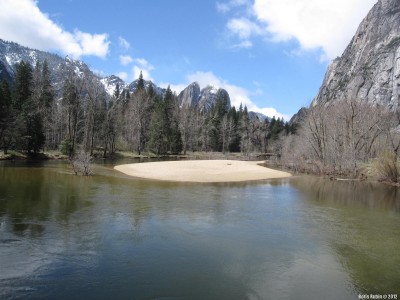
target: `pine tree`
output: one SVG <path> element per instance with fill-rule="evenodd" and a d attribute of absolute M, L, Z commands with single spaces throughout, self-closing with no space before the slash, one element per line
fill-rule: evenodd
<path fill-rule="evenodd" d="M 137 89 L 140 90 L 145 88 L 145 83 L 143 78 L 142 71 L 140 71 L 140 73 L 137 84 Z"/>
<path fill-rule="evenodd" d="M 45 140 L 43 125 L 42 114 L 40 106 L 40 101 L 42 90 L 40 63 L 37 63 L 34 72 L 30 64 L 22 61 L 17 67 L 15 80 L 13 90 L 13 107 L 16 112 L 16 137 L 17 145 L 22 149 L 27 150 L 29 154 L 32 152 L 37 153 L 44 144 Z"/>
<path fill-rule="evenodd" d="M 5 154 L 7 154 L 7 151 L 10 146 L 12 138 L 13 133 L 12 133 L 14 117 L 11 106 L 11 95 L 8 83 L 5 79 L 0 84 L 0 148 L 3 148 Z"/>
<path fill-rule="evenodd" d="M 17 65 L 16 70 L 16 74 L 14 83 L 13 88 L 13 106 L 18 112 L 22 111 L 23 104 L 32 96 L 32 81 L 33 77 L 32 72 L 33 74 L 32 68 L 30 64 L 23 61 Z"/>
<path fill-rule="evenodd" d="M 245 153 L 249 153 L 250 149 L 250 136 L 249 129 L 250 121 L 247 107 L 246 105 L 240 115 L 240 132 L 241 138 L 240 142 L 241 148 L 241 152 Z"/>
<path fill-rule="evenodd" d="M 150 150 L 158 154 L 164 154 L 168 152 L 175 154 L 182 152 L 182 142 L 177 113 L 177 102 L 176 97 L 171 90 L 169 86 L 165 93 L 163 100 L 159 99 L 155 102 L 155 108 L 152 117 L 150 127 L 150 137 L 149 146 Z"/>
<path fill-rule="evenodd" d="M 225 135 L 225 131 L 222 127 L 222 122 L 224 118 L 228 113 L 227 109 L 228 101 L 226 94 L 219 91 L 216 100 L 211 109 L 209 123 L 210 121 L 210 133 L 209 131 L 210 138 L 210 142 L 211 146 L 214 151 L 225 151 L 225 142 L 223 138 Z"/>
<path fill-rule="evenodd" d="M 46 59 L 43 63 L 42 67 L 41 78 L 41 93 L 40 104 L 41 106 L 46 108 L 46 109 L 50 108 L 53 104 L 54 100 L 54 94 L 53 87 L 51 83 L 51 76 L 47 61 Z"/>
<path fill-rule="evenodd" d="M 152 115 L 150 126 L 150 138 L 148 146 L 149 150 L 159 155 L 162 154 L 167 153 L 168 149 L 168 125 L 166 116 L 166 112 L 165 103 L 162 99 L 156 98 L 154 107 L 154 111 Z"/>
<path fill-rule="evenodd" d="M 120 86 L 118 82 L 116 85 L 116 87 L 114 92 L 114 96 L 117 100 L 119 98 L 121 93 L 120 90 Z"/>
<path fill-rule="evenodd" d="M 169 151 L 173 154 L 179 154 L 182 150 L 182 143 L 181 134 L 179 129 L 178 114 L 177 116 L 178 106 L 176 96 L 172 92 L 169 86 L 168 87 L 164 97 L 165 107 L 165 116 L 167 127 L 167 136 L 169 147 Z"/>

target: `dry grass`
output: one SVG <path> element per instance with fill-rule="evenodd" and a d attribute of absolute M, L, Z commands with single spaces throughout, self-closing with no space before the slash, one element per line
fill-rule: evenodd
<path fill-rule="evenodd" d="M 399 181 L 399 165 L 396 154 L 392 152 L 386 151 L 379 156 L 373 165 L 374 172 L 375 172 L 378 179 L 378 180 L 393 183 L 398 183 Z"/>

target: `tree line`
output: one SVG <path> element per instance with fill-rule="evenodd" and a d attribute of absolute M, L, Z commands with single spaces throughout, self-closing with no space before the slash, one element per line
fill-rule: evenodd
<path fill-rule="evenodd" d="M 336 175 L 345 175 L 353 177 L 367 176 L 368 170 L 386 168 L 385 174 L 377 174 L 381 177 L 391 177 L 390 181 L 398 181 L 398 165 L 397 161 L 400 154 L 400 114 L 399 110 L 392 111 L 385 107 L 368 103 L 358 99 L 343 99 L 326 104 L 310 107 L 296 134 L 289 135 L 282 141 L 280 149 L 283 164 L 297 171 Z M 376 168 L 370 168 L 371 162 Z M 381 178 L 386 180 L 389 178 Z"/>
<path fill-rule="evenodd" d="M 250 115 L 246 106 L 234 107 L 229 108 L 227 96 L 221 93 L 209 111 L 202 111 L 197 107 L 181 105 L 175 93 L 168 87 L 162 95 L 156 92 L 151 84 L 146 87 L 141 73 L 135 91 L 122 90 L 117 86 L 113 95 L 108 95 L 99 79 L 89 71 L 79 72 L 67 65 L 61 66 L 63 81 L 58 98 L 51 80 L 51 74 L 47 62 L 37 63 L 34 67 L 23 61 L 16 66 L 16 77 L 10 86 L 5 80 L 0 85 L 0 146 L 6 154 L 8 150 L 18 150 L 33 154 L 46 150 L 59 150 L 71 158 L 79 149 L 92 155 L 112 156 L 118 150 L 138 153 L 151 152 L 158 155 L 186 153 L 192 151 L 241 152 L 245 154 L 272 151 L 281 138 L 293 132 L 293 128 L 279 118 L 261 120 Z"/>

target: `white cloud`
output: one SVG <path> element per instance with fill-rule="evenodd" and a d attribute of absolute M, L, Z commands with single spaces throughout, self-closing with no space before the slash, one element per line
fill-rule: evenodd
<path fill-rule="evenodd" d="M 120 63 L 124 66 L 128 65 L 134 61 L 132 57 L 128 55 L 120 55 Z"/>
<path fill-rule="evenodd" d="M 247 39 L 254 35 L 259 35 L 263 33 L 263 29 L 257 24 L 253 22 L 246 18 L 234 18 L 229 21 L 227 25 L 228 30 L 239 37 L 241 39 Z"/>
<path fill-rule="evenodd" d="M 134 80 L 139 78 L 140 72 L 142 72 L 142 75 L 145 80 L 149 80 L 154 81 L 154 80 L 151 76 L 150 72 L 154 70 L 156 68 L 145 59 L 143 58 L 136 58 L 138 59 L 133 59 L 133 61 L 135 64 L 133 68 L 133 72 Z"/>
<path fill-rule="evenodd" d="M 164 83 L 160 84 L 160 86 L 165 87 L 170 86 L 172 90 L 178 94 L 189 84 L 193 82 L 197 82 L 202 88 L 208 85 L 212 85 L 212 86 L 225 89 L 229 93 L 232 106 L 234 106 L 237 108 L 242 104 L 243 106 L 246 105 L 249 111 L 261 112 L 262 113 L 269 117 L 282 117 L 286 120 L 290 120 L 290 116 L 279 113 L 276 109 L 272 108 L 265 107 L 259 108 L 250 98 L 250 92 L 244 88 L 231 84 L 225 80 L 217 76 L 211 72 L 203 72 L 199 71 L 186 76 L 187 83 L 183 84 L 179 84 L 175 85 Z"/>
<path fill-rule="evenodd" d="M 110 42 L 105 42 L 109 35 L 105 34 L 94 34 L 94 35 L 76 30 L 75 33 L 75 40 L 79 43 L 81 47 L 82 53 L 81 55 L 92 55 L 105 58 L 107 54 Z"/>
<path fill-rule="evenodd" d="M 128 78 L 128 74 L 125 72 L 119 72 L 121 73 L 117 73 L 117 76 L 123 80 L 126 81 Z"/>
<path fill-rule="evenodd" d="M 247 5 L 249 4 L 249 0 L 229 0 L 231 1 L 223 2 L 217 2 L 216 5 L 217 11 L 221 13 L 226 13 L 230 11 L 234 8 L 245 5 Z"/>
<path fill-rule="evenodd" d="M 147 71 L 151 71 L 154 70 L 154 66 L 149 63 L 146 59 L 142 58 L 136 58 L 138 59 L 134 59 L 134 62 L 144 69 L 149 70 Z"/>
<path fill-rule="evenodd" d="M 126 51 L 127 50 L 129 50 L 130 46 L 131 46 L 129 42 L 127 40 L 120 36 L 118 39 L 119 43 L 119 45 L 122 49 Z"/>
<path fill-rule="evenodd" d="M 189 84 L 171 84 L 163 82 L 159 84 L 159 86 L 166 89 L 169 86 L 172 91 L 179 95 L 179 93 L 185 89 L 188 85 Z"/>
<path fill-rule="evenodd" d="M 338 56 L 340 56 L 356 31 L 359 24 L 377 0 L 278 0 L 255 0 L 253 8 L 256 16 L 259 22 L 265 25 L 265 34 L 272 35 L 273 40 L 279 42 L 295 39 L 299 42 L 302 49 L 307 50 L 321 48 L 328 59 L 332 59 Z"/>
<path fill-rule="evenodd" d="M 240 42 L 237 44 L 235 44 L 230 48 L 235 49 L 241 49 L 245 48 L 244 49 L 250 48 L 254 45 L 253 44 L 250 40 L 244 40 Z"/>
<path fill-rule="evenodd" d="M 73 32 L 66 31 L 54 22 L 37 7 L 37 1 L 31 0 L 0 0 L 0 37 L 3 39 L 16 42 L 27 46 L 41 50 L 56 50 L 72 56 L 76 58 L 87 55 L 91 55 L 104 58 L 108 54 L 110 42 L 109 43 L 107 34 L 92 34 L 83 32 L 77 29 Z"/>
<path fill-rule="evenodd" d="M 154 81 L 150 74 L 150 70 L 147 69 L 136 65 L 133 68 L 133 79 L 135 80 L 139 78 L 140 74 L 141 71 L 142 73 L 143 79 L 146 80 Z"/>

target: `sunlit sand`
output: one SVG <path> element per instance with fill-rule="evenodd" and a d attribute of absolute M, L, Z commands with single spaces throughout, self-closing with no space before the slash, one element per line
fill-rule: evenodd
<path fill-rule="evenodd" d="M 141 178 L 166 181 L 189 182 L 201 182 L 205 183 L 218 182 L 238 182 L 291 177 L 290 173 L 271 169 L 261 166 L 262 161 L 254 161 L 218 160 L 193 160 L 189 161 L 178 161 L 156 162 L 130 164 L 115 166 L 115 169 L 128 175 Z"/>

